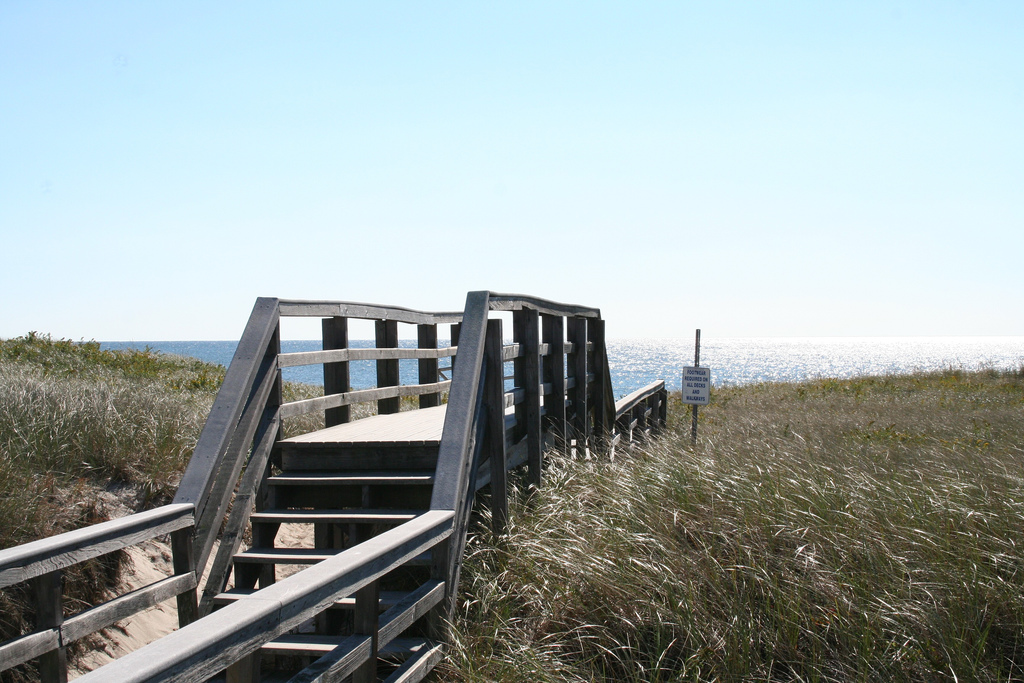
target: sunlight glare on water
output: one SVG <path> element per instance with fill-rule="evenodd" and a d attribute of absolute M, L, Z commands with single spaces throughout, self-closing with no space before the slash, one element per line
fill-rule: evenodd
<path fill-rule="evenodd" d="M 844 378 L 862 375 L 877 375 L 952 368 L 971 370 L 984 368 L 1015 369 L 1024 366 L 1024 337 L 811 337 L 713 338 L 705 335 L 702 339 L 700 365 L 712 368 L 712 380 L 714 387 L 776 381 L 797 381 L 822 377 Z M 608 341 L 608 359 L 616 395 L 623 395 L 656 379 L 665 379 L 671 390 L 679 390 L 682 368 L 694 362 L 694 339 L 617 339 Z"/>

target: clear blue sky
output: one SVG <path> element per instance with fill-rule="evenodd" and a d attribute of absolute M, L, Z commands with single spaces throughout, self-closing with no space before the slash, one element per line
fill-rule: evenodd
<path fill-rule="evenodd" d="M 886 2 L 412 3 L 28 2 L 3 0 L 0 17 L 0 338 L 36 330 L 74 339 L 236 339 L 256 296 L 357 300 L 440 310 L 460 309 L 469 289 L 519 292 L 602 307 L 610 336 L 690 336 L 699 325 L 706 335 L 1024 335 L 1024 2 Z"/>

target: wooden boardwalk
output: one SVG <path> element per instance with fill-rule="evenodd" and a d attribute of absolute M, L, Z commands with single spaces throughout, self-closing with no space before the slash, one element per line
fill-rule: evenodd
<path fill-rule="evenodd" d="M 287 680 L 297 683 L 351 680 L 355 683 L 413 683 L 423 678 L 444 655 L 475 492 L 488 485 L 494 534 L 505 533 L 510 469 L 524 465 L 528 485 L 542 485 L 545 447 L 610 454 L 658 430 L 666 420 L 666 395 L 663 381 L 614 402 L 604 342 L 604 324 L 597 309 L 517 295 L 471 292 L 462 313 L 432 313 L 349 302 L 258 300 L 172 505 L 0 552 L 0 588 L 29 581 L 37 617 L 35 630 L 0 645 L 0 671 L 32 661 L 42 682 L 67 681 L 66 649 L 69 644 L 169 598 L 176 597 L 180 629 L 79 679 L 86 683 L 225 680 L 230 683 Z M 75 564 L 170 532 L 175 575 L 66 618 L 61 573 Z M 287 316 L 320 317 L 323 331 L 322 351 L 281 354 L 280 319 Z M 325 396 L 287 403 L 283 400 L 281 368 L 312 364 L 323 365 Z M 349 349 L 348 319 L 375 320 L 376 349 Z M 351 390 L 348 363 L 376 361 L 377 387 Z M 287 420 L 313 411 L 323 415 L 325 428 L 282 439 Z M 309 524 L 313 546 L 291 547 L 279 531 L 282 524 Z M 415 325 L 418 349 L 399 348 L 398 324 Z M 350 404 L 376 402 L 377 416 L 351 421 Z M 400 376 L 400 359 L 417 360 L 418 383 Z M 497 311 L 512 312 L 512 344 L 506 344 Z M 439 324 L 450 325 L 451 347 L 438 347 Z M 289 576 L 277 572 L 282 564 L 308 567 Z M 403 397 L 417 397 L 418 409 L 402 411 Z"/>

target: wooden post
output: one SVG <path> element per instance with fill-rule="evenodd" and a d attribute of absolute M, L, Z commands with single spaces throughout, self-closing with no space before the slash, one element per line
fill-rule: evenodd
<path fill-rule="evenodd" d="M 226 668 L 225 673 L 225 679 L 226 683 L 260 683 L 260 666 L 261 652 L 257 649 L 256 651 L 244 656 L 240 659 Z"/>
<path fill-rule="evenodd" d="M 397 321 L 389 320 L 377 320 L 375 326 L 376 348 L 398 348 L 398 338 Z M 399 386 L 399 359 L 389 359 L 376 361 L 377 381 L 377 387 Z M 400 411 L 400 396 L 378 400 L 378 414 L 392 414 Z"/>
<path fill-rule="evenodd" d="M 507 526 L 508 512 L 507 468 L 505 447 L 503 357 L 502 323 L 500 319 L 488 320 L 485 344 L 484 369 L 484 387 L 483 406 L 486 411 L 487 424 L 485 432 L 484 457 L 489 457 L 492 518 L 492 528 L 496 536 L 504 534 Z"/>
<path fill-rule="evenodd" d="M 573 344 L 572 352 L 567 355 L 567 365 L 569 376 L 574 382 L 574 386 L 569 391 L 570 400 L 573 408 L 572 417 L 573 436 L 576 440 L 577 455 L 586 455 L 587 439 L 589 432 L 589 425 L 587 399 L 587 355 L 586 349 L 587 335 L 587 318 L 572 317 L 567 319 L 567 329 L 568 341 Z"/>
<path fill-rule="evenodd" d="M 532 309 L 524 309 L 513 312 L 513 338 L 520 345 L 521 353 L 514 363 L 516 384 L 524 393 L 524 401 L 516 406 L 517 435 L 525 435 L 527 442 L 527 458 L 529 483 L 537 487 L 541 485 L 542 445 L 540 403 L 540 370 L 538 312 Z"/>
<path fill-rule="evenodd" d="M 335 317 L 322 319 L 322 328 L 323 350 L 343 349 L 348 348 L 348 332 L 347 317 Z M 323 367 L 324 379 L 324 395 L 348 392 L 350 388 L 349 362 L 324 363 Z M 350 420 L 350 406 L 345 406 L 325 409 L 325 425 L 328 427 L 346 423 Z"/>
<path fill-rule="evenodd" d="M 548 347 L 548 354 L 543 357 L 542 382 L 551 386 L 551 390 L 544 400 L 544 407 L 547 427 L 553 434 L 557 448 L 565 450 L 568 444 L 568 435 L 566 415 L 565 365 L 564 344 L 564 317 L 557 315 L 544 314 L 541 318 L 542 324 L 542 340 Z"/>
<path fill-rule="evenodd" d="M 605 321 L 597 318 L 588 319 L 587 336 L 592 345 L 590 369 L 594 376 L 594 380 L 587 397 L 593 413 L 593 433 L 597 441 L 595 447 L 603 449 L 610 435 L 614 413 L 614 399 L 608 382 L 605 337 Z"/>
<path fill-rule="evenodd" d="M 454 323 L 450 325 L 450 345 L 456 347 L 459 345 L 459 341 L 461 329 L 461 323 Z M 457 357 L 457 352 L 456 355 L 451 357 L 452 377 L 454 374 L 454 368 Z"/>
<path fill-rule="evenodd" d="M 194 526 L 171 532 L 171 543 L 173 562 L 174 575 L 195 574 L 195 567 L 193 545 Z M 197 619 L 199 615 L 197 589 L 193 588 L 176 596 L 177 609 L 179 628 L 183 628 Z"/>
<path fill-rule="evenodd" d="M 274 547 L 276 535 L 280 525 L 258 525 L 253 531 L 253 545 L 257 547 Z M 283 382 L 281 368 L 276 371 L 275 382 L 267 401 L 265 411 L 271 412 L 283 403 Z M 276 582 L 276 565 L 269 563 L 261 566 L 259 577 L 260 587 L 266 587 Z M 259 510 L 266 509 L 262 506 L 267 502 L 267 493 L 266 476 L 261 482 L 261 490 L 254 503 L 254 509 Z M 281 344 L 280 321 L 268 350 L 268 355 L 274 354 L 279 355 L 281 351 Z M 259 653 L 254 653 L 255 679 L 259 680 Z M 279 466 L 280 452 L 275 443 L 274 454 L 271 459 Z M 273 436 L 276 442 L 280 437 L 280 431 Z M 262 430 L 257 429 L 257 439 Z M 270 463 L 265 470 L 270 471 Z"/>
<path fill-rule="evenodd" d="M 691 440 L 693 445 L 696 445 L 698 436 L 698 405 L 692 404 L 692 411 Z M 699 367 L 700 353 L 700 329 L 697 328 L 695 338 L 695 354 L 694 367 Z"/>
<path fill-rule="evenodd" d="M 420 384 L 434 383 L 438 381 L 438 369 L 439 365 L 437 357 L 432 359 L 418 359 L 418 380 Z M 417 326 L 418 340 L 418 347 L 422 349 L 438 349 L 437 324 L 421 324 Z M 419 395 L 419 408 L 434 407 L 440 405 L 440 394 L 436 393 Z"/>
<path fill-rule="evenodd" d="M 431 551 L 431 563 L 430 574 L 432 579 L 445 582 L 445 599 L 431 610 L 427 620 L 428 635 L 432 639 L 438 641 L 447 641 L 449 625 L 452 615 L 449 610 L 454 604 L 454 598 L 457 587 L 453 589 L 449 580 L 450 540 L 446 538 L 433 547 Z"/>
<path fill-rule="evenodd" d="M 354 633 L 358 635 L 366 635 L 371 637 L 371 649 L 368 661 L 357 668 L 352 675 L 352 683 L 377 683 L 377 666 L 379 619 L 379 581 L 375 580 L 355 593 Z"/>
<path fill-rule="evenodd" d="M 56 570 L 32 579 L 35 608 L 35 626 L 37 630 L 59 628 L 63 623 L 62 585 L 63 579 L 61 570 Z M 67 683 L 67 660 L 65 647 L 61 646 L 42 655 L 37 659 L 41 683 Z"/>

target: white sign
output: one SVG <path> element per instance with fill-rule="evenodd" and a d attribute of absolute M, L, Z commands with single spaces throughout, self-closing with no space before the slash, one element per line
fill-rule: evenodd
<path fill-rule="evenodd" d="M 699 405 L 709 405 L 711 379 L 710 368 L 704 367 L 684 367 L 682 375 L 682 399 L 684 403 Z"/>

